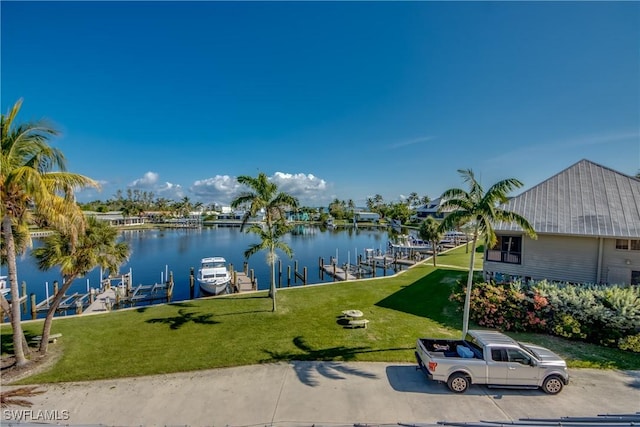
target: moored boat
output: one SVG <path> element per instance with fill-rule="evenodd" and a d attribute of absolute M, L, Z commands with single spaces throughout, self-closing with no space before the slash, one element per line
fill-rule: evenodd
<path fill-rule="evenodd" d="M 210 295 L 217 295 L 227 293 L 229 293 L 229 287 L 231 280 L 231 275 L 226 264 L 226 260 L 222 257 L 208 257 L 201 260 L 201 266 L 198 272 L 197 278 L 201 290 Z"/>
<path fill-rule="evenodd" d="M 11 290 L 8 281 L 7 276 L 0 276 L 0 293 L 5 296 L 9 294 Z"/>
<path fill-rule="evenodd" d="M 396 237 L 395 241 L 389 241 L 389 249 L 392 251 L 405 251 L 409 250 L 416 251 L 432 251 L 431 244 L 422 240 L 411 235 L 400 235 Z"/>

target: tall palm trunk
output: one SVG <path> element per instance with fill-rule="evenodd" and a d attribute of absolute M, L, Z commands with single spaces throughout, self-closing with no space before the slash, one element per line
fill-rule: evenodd
<path fill-rule="evenodd" d="M 270 251 L 271 265 L 271 277 L 270 292 L 272 300 L 272 312 L 276 312 L 276 287 L 275 280 L 276 276 L 275 271 L 276 266 L 275 263 L 275 252 L 272 247 Z"/>
<path fill-rule="evenodd" d="M 463 326 L 462 339 L 465 339 L 468 331 L 469 323 L 470 301 L 472 287 L 473 277 L 473 271 L 475 259 L 475 251 L 477 240 L 477 226 L 473 236 L 469 270 L 466 289 L 463 319 Z"/>
<path fill-rule="evenodd" d="M 45 354 L 47 352 L 50 333 L 55 313 L 61 302 L 66 292 L 70 287 L 76 277 L 64 277 L 63 285 L 58 291 L 51 302 L 44 321 L 39 350 L 40 354 Z"/>
<path fill-rule="evenodd" d="M 14 353 L 16 360 L 16 366 L 21 367 L 28 363 L 23 345 L 23 334 L 21 326 L 21 321 L 20 300 L 17 275 L 15 243 L 12 228 L 12 222 L 10 216 L 4 215 L 2 222 L 2 227 L 6 246 L 7 256 L 8 272 L 11 291 L 11 324 L 13 332 L 13 339 Z"/>

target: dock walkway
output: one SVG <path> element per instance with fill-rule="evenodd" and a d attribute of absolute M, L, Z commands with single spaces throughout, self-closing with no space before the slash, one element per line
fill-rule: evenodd
<path fill-rule="evenodd" d="M 338 280 L 344 281 L 345 280 L 356 280 L 357 278 L 353 275 L 344 270 L 343 268 L 331 264 L 327 265 L 323 265 L 322 267 L 325 272 L 329 275 L 336 278 Z"/>
<path fill-rule="evenodd" d="M 110 311 L 112 306 L 116 303 L 116 292 L 115 288 L 109 288 L 97 296 L 93 302 L 84 310 L 83 314 L 101 313 Z"/>
<path fill-rule="evenodd" d="M 246 273 L 242 272 L 234 272 L 232 280 L 233 284 L 235 287 L 236 292 L 248 292 L 253 291 L 257 289 L 257 278 L 255 286 L 252 282 L 250 277 Z"/>

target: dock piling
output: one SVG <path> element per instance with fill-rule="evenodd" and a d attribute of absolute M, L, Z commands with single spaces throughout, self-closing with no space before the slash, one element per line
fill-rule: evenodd
<path fill-rule="evenodd" d="M 22 309 L 25 313 L 27 309 L 26 297 L 27 293 L 27 285 L 25 281 L 23 281 L 22 284 L 22 289 L 21 296 L 25 299 L 21 299 L 22 303 Z"/>
<path fill-rule="evenodd" d="M 31 311 L 31 317 L 32 319 L 36 319 L 37 314 L 36 303 L 36 297 L 35 293 L 31 293 L 30 295 Z"/>
<path fill-rule="evenodd" d="M 190 299 L 194 299 L 195 293 L 195 284 L 194 271 L 194 267 L 191 267 L 190 270 L 189 282 L 190 292 Z"/>

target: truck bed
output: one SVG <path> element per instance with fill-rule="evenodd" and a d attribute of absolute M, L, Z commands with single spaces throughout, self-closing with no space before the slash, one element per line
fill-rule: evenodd
<path fill-rule="evenodd" d="M 483 359 L 482 350 L 476 346 L 464 340 L 431 339 L 427 338 L 421 338 L 420 341 L 426 351 L 433 357 L 453 357 L 457 358 L 461 357 L 458 351 L 458 347 L 460 346 L 470 350 L 472 354 L 471 358 Z"/>

